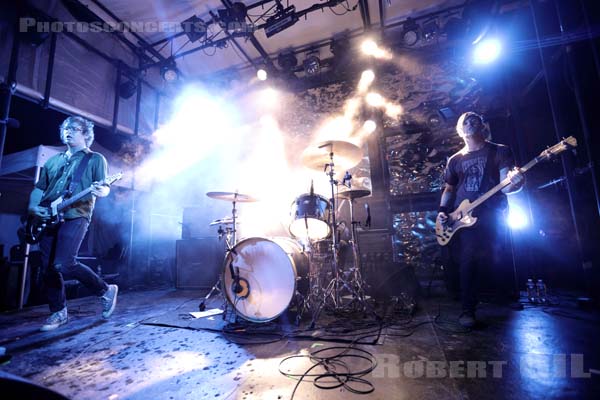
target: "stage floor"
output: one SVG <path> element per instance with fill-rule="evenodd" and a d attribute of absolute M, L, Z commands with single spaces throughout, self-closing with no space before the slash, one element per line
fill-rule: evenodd
<path fill-rule="evenodd" d="M 308 329 L 312 318 L 306 316 L 298 327 L 282 318 L 272 323 L 249 323 L 243 320 L 228 325 L 219 314 L 209 320 L 192 318 L 188 312 L 197 310 L 204 292 L 167 289 L 142 291 L 121 291 L 115 313 L 108 321 L 101 320 L 99 299 L 91 297 L 69 300 L 70 323 L 54 331 L 43 333 L 37 330 L 47 316 L 47 305 L 0 314 L 0 344 L 8 353 L 0 370 L 5 374 L 4 385 L 16 376 L 59 393 L 70 399 L 291 399 L 354 399 L 538 399 L 595 398 L 600 390 L 600 319 L 597 311 L 583 311 L 568 297 L 555 298 L 556 306 L 526 306 L 523 310 L 485 303 L 479 309 L 480 326 L 467 333 L 456 324 L 460 305 L 442 296 L 421 298 L 413 315 L 395 302 L 375 304 L 380 322 L 371 313 L 337 316 L 323 312 L 316 321 L 315 329 Z M 293 393 L 299 378 L 281 374 L 325 374 L 324 365 L 339 378 L 325 377 L 314 382 L 314 376 L 306 376 Z M 222 306 L 222 297 L 215 297 L 207 308 Z M 320 350 L 318 360 L 307 355 Z"/>

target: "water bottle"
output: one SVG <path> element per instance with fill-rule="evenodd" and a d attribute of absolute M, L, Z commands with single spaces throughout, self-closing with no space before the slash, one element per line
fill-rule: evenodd
<path fill-rule="evenodd" d="M 530 277 L 527 281 L 526 290 L 527 288 L 527 296 L 530 302 L 534 303 L 536 300 L 536 291 L 534 283 L 532 279 Z"/>
<path fill-rule="evenodd" d="M 539 302 L 544 303 L 546 303 L 547 299 L 546 286 L 543 281 L 542 279 L 538 279 L 536 285 L 536 294 Z"/>

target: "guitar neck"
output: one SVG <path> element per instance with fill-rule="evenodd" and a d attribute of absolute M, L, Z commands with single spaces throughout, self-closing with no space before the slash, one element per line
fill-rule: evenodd
<path fill-rule="evenodd" d="M 487 192 L 473 202 L 464 212 L 469 212 L 476 208 L 495 194 L 502 189 L 510 184 L 510 179 L 507 177 Z M 530 161 L 524 166 L 519 169 L 523 173 L 527 171 L 537 164 L 542 158 L 539 156 Z"/>
<path fill-rule="evenodd" d="M 93 187 L 88 187 L 88 188 L 76 194 L 60 203 L 57 207 L 57 209 L 59 212 L 75 203 L 85 196 L 91 192 L 92 188 Z"/>

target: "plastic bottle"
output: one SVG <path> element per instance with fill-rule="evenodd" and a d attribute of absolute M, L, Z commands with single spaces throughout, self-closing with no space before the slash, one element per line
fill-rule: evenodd
<path fill-rule="evenodd" d="M 536 294 L 539 302 L 544 303 L 546 303 L 547 299 L 547 293 L 546 286 L 543 281 L 542 279 L 538 279 L 536 285 Z"/>
<path fill-rule="evenodd" d="M 527 296 L 530 302 L 534 303 L 535 301 L 536 303 L 536 290 L 535 285 L 532 279 L 530 277 L 527 281 L 526 287 L 527 291 Z"/>

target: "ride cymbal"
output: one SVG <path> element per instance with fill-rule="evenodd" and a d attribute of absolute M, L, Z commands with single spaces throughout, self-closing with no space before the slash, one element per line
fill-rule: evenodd
<path fill-rule="evenodd" d="M 309 147 L 305 149 L 302 155 L 302 162 L 304 166 L 321 171 L 324 169 L 325 165 L 331 163 L 331 153 L 333 153 L 333 161 L 334 165 L 337 170 L 344 170 L 349 169 L 357 165 L 362 160 L 362 149 L 358 146 L 350 142 L 338 140 L 329 140 Z"/>
<path fill-rule="evenodd" d="M 338 197 L 350 200 L 353 200 L 359 198 L 365 197 L 371 195 L 371 191 L 366 189 L 352 189 L 348 190 L 342 191 L 338 193 Z"/>
<path fill-rule="evenodd" d="M 233 202 L 255 202 L 259 200 L 251 196 L 235 192 L 209 192 L 205 194 L 211 198 L 215 199 L 228 201 Z"/>

